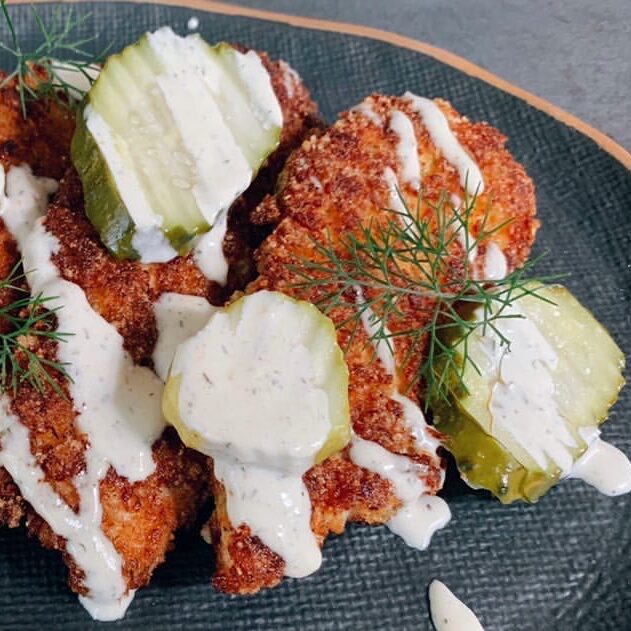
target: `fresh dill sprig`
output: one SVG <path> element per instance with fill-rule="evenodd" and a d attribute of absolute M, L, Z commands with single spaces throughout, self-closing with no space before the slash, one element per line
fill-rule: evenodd
<path fill-rule="evenodd" d="M 32 7 L 33 15 L 43 37 L 43 42 L 33 49 L 28 51 L 24 50 L 19 40 L 5 0 L 0 0 L 0 7 L 9 32 L 10 43 L 0 42 L 0 48 L 15 57 L 15 67 L 0 84 L 0 89 L 15 79 L 23 117 L 27 119 L 27 102 L 50 96 L 65 105 L 74 106 L 86 93 L 78 86 L 74 76 L 84 79 L 90 86 L 94 80 L 94 70 L 104 59 L 110 47 L 109 46 L 96 54 L 85 49 L 96 40 L 96 35 L 80 38 L 74 36 L 74 32 L 82 26 L 90 17 L 89 13 L 76 17 L 72 7 L 64 11 L 60 6 L 56 9 L 50 24 L 46 25 L 36 8 Z"/>
<path fill-rule="evenodd" d="M 20 384 L 27 382 L 40 393 L 44 393 L 48 384 L 58 395 L 66 397 L 63 390 L 53 375 L 54 371 L 65 379 L 71 380 L 66 369 L 67 364 L 42 357 L 29 348 L 29 340 L 46 338 L 62 343 L 71 334 L 57 331 L 54 326 L 54 315 L 60 307 L 47 308 L 48 304 L 57 298 L 39 294 L 32 296 L 22 285 L 21 281 L 26 277 L 22 271 L 20 262 L 12 270 L 8 277 L 0 281 L 0 292 L 11 291 L 18 296 L 9 303 L 0 307 L 0 392 L 11 391 L 15 393 Z"/>
<path fill-rule="evenodd" d="M 420 196 L 414 213 L 400 192 L 401 210 L 383 209 L 390 215 L 386 221 L 374 221 L 334 240 L 329 232 L 324 243 L 312 238 L 316 256 L 311 259 L 300 258 L 299 263 L 289 266 L 300 280 L 294 286 L 317 293 L 316 305 L 327 314 L 336 309 L 345 308 L 351 315 L 337 323 L 337 327 L 351 326 L 350 344 L 359 328 L 367 321 L 370 341 L 374 349 L 384 343 L 392 354 L 394 339 L 399 338 L 408 342 L 404 367 L 421 347 L 425 352 L 415 379 L 408 387 L 420 380 L 425 384 L 425 404 L 437 397 L 446 398 L 454 381 L 467 392 L 463 377 L 468 364 L 479 370 L 468 351 L 469 340 L 476 331 L 489 329 L 495 332 L 503 344 L 511 344 L 496 325 L 499 319 L 521 317 L 507 311 L 508 307 L 523 296 L 533 295 L 546 300 L 537 293 L 543 283 L 558 279 L 559 275 L 532 278 L 529 273 L 542 257 L 537 257 L 500 279 L 480 278 L 472 264 L 479 246 L 510 222 L 489 227 L 490 206 L 486 208 L 475 237 L 470 234 L 472 216 L 478 196 L 467 194 L 459 208 L 444 193 L 437 204 L 425 203 L 427 211 L 423 216 Z M 413 298 L 416 312 L 425 312 L 424 324 L 418 328 L 402 327 L 392 331 L 388 324 L 394 319 L 401 323 L 405 314 L 400 303 Z M 472 319 L 463 314 L 467 307 L 481 307 L 482 318 Z"/>

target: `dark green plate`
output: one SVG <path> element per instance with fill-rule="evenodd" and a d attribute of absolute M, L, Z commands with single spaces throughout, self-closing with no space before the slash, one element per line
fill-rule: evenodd
<path fill-rule="evenodd" d="M 437 534 L 428 552 L 414 552 L 386 529 L 351 526 L 342 537 L 331 537 L 325 545 L 323 566 L 317 574 L 302 580 L 286 580 L 279 588 L 246 598 L 227 597 L 211 590 L 212 552 L 194 532 L 180 536 L 165 565 L 158 569 L 150 586 L 139 591 L 124 620 L 111 624 L 111 628 L 140 629 L 430 629 L 425 589 L 432 578 L 440 577 L 477 612 L 487 630 L 602 630 L 631 629 L 631 495 L 615 499 L 606 498 L 580 482 L 566 481 L 534 506 L 503 507 L 483 493 L 469 491 L 452 475 L 446 491 L 454 516 L 449 526 Z M 93 13 L 85 25 L 85 34 L 100 33 L 100 43 L 113 42 L 115 50 L 136 39 L 143 32 L 169 23 L 177 32 L 187 33 L 187 20 L 194 14 L 200 19 L 200 32 L 208 39 L 238 41 L 287 60 L 300 72 L 328 120 L 374 91 L 398 94 L 408 90 L 431 97 L 444 96 L 470 118 L 487 120 L 508 135 L 510 149 L 535 180 L 542 223 L 536 250 L 551 250 L 541 271 L 571 271 L 567 284 L 608 328 L 627 354 L 631 353 L 631 175 L 624 166 L 588 138 L 515 97 L 423 54 L 359 36 L 304 29 L 267 21 L 157 5 L 118 3 L 78 4 L 76 11 Z M 58 555 L 44 551 L 20 531 L 0 532 L 0 629 L 80 629 L 97 628 L 65 585 L 65 570 Z M 605 437 L 631 454 L 631 388 L 624 391 L 605 429 Z M 21 40 L 30 42 L 40 39 L 28 5 L 11 8 Z M 55 4 L 38 7 L 48 19 Z M 4 42 L 9 34 L 3 23 L 0 38 Z M 0 56 L 0 67 L 9 62 Z"/>

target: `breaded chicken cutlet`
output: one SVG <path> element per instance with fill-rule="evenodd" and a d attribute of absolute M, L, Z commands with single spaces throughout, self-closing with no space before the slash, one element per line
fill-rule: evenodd
<path fill-rule="evenodd" d="M 168 263 L 147 265 L 114 259 L 103 246 L 84 213 L 81 185 L 68 157 L 74 125 L 73 117 L 67 109 L 51 101 L 28 102 L 28 119 L 23 120 L 15 84 L 7 84 L 0 93 L 0 159 L 5 170 L 26 162 L 36 175 L 59 179 L 65 173 L 58 192 L 47 210 L 44 227 L 60 242 L 53 261 L 63 278 L 82 287 L 92 308 L 119 331 L 125 348 L 136 363 L 149 366 L 157 335 L 153 304 L 164 291 L 206 297 L 211 303 L 220 304 L 229 290 L 207 280 L 195 266 L 191 257 L 180 257 Z M 103 514 L 101 527 L 122 559 L 124 580 L 129 591 L 145 585 L 171 546 L 175 530 L 193 520 L 209 489 L 206 458 L 184 447 L 173 430 L 168 429 L 152 448 L 156 471 L 146 479 L 132 484 L 111 468 L 99 485 Z M 273 62 L 260 53 L 283 111 L 284 124 L 279 146 L 242 197 L 231 208 L 224 250 L 231 267 L 227 287 L 241 287 L 253 274 L 252 251 L 270 229 L 249 226 L 249 215 L 256 204 L 272 190 L 278 173 L 288 153 L 301 142 L 307 132 L 319 126 L 317 108 L 297 74 L 282 62 Z M 14 394 L 8 393 L 10 410 L 29 431 L 31 451 L 51 487 L 76 513 L 79 499 L 74 480 L 85 468 L 84 454 L 87 438 L 76 428 L 76 414 L 65 379 L 59 374 L 53 375 L 63 395 L 48 387 L 41 393 L 24 381 Z M 70 570 L 70 587 L 79 594 L 87 594 L 83 573 L 66 550 L 66 544 L 27 503 L 5 469 L 0 469 L 0 523 L 15 528 L 25 519 L 30 534 L 38 537 L 44 546 L 60 550 Z M 0 220 L 0 267 L 5 279 L 19 260 L 17 246 Z M 39 338 L 28 341 L 30 350 L 43 358 L 56 359 L 57 341 Z M 13 300 L 10 293 L 0 296 L 6 306 Z"/>
<path fill-rule="evenodd" d="M 474 207 L 467 226 L 475 239 L 486 219 L 486 231 L 510 219 L 509 223 L 479 245 L 472 267 L 481 278 L 499 247 L 508 272 L 525 263 L 538 227 L 533 182 L 505 148 L 506 137 L 488 124 L 470 122 L 445 101 L 424 102 L 418 108 L 412 94 L 404 99 L 373 94 L 360 106 L 344 114 L 324 135 L 309 138 L 290 157 L 281 176 L 278 193 L 265 199 L 252 215 L 253 222 L 278 224 L 256 253 L 259 276 L 245 291 L 273 290 L 315 303 L 332 287 L 306 287 L 296 268 L 302 260 L 322 261 L 313 241 L 333 245 L 341 259 L 349 255 L 340 245 L 340 236 L 358 232 L 361 227 L 382 225 L 390 219 L 400 193 L 413 210 L 421 194 L 420 219 L 430 221 L 433 213 L 429 206 L 451 196 L 455 208 L 465 196 L 464 186 L 471 188 L 475 169 L 465 174 L 468 159 L 478 165 L 484 189 L 479 183 Z M 376 443 L 392 453 L 408 457 L 415 463 L 429 493 L 436 493 L 443 484 L 443 464 L 439 456 L 422 449 L 405 420 L 401 403 L 394 398 L 398 389 L 402 394 L 413 380 L 426 349 L 414 346 L 411 358 L 394 377 L 375 356 L 367 334 L 361 327 L 352 335 L 350 308 L 335 308 L 328 314 L 338 326 L 338 341 L 345 353 L 350 375 L 349 390 L 352 428 L 356 437 Z M 312 508 L 311 527 L 321 545 L 329 533 L 341 533 L 349 521 L 386 524 L 402 505 L 390 481 L 352 463 L 349 447 L 308 471 L 303 478 L 310 495 Z M 216 477 L 211 484 L 216 508 L 205 530 L 216 549 L 217 571 L 212 582 L 221 591 L 244 595 L 280 583 L 284 574 L 284 560 L 253 535 L 246 524 L 230 524 L 225 487 Z M 389 318 L 387 325 L 392 332 L 420 328 L 426 323 L 432 298 L 409 297 L 397 303 L 403 317 Z M 396 366 L 402 366 L 410 349 L 403 338 L 393 338 Z M 462 266 L 465 248 L 455 242 L 450 260 L 453 266 Z M 422 393 L 415 388 L 406 394 L 419 405 Z M 459 143 L 465 154 L 454 148 Z"/>

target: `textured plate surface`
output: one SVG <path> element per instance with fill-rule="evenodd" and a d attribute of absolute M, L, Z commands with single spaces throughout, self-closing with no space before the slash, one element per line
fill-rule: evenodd
<path fill-rule="evenodd" d="M 436 536 L 429 551 L 422 553 L 410 549 L 384 528 L 349 527 L 345 535 L 327 540 L 321 572 L 304 580 L 286 580 L 281 587 L 250 598 L 231 598 L 214 592 L 208 584 L 213 565 L 211 550 L 193 532 L 179 537 L 176 548 L 149 587 L 139 591 L 125 619 L 110 628 L 229 629 L 430 629 L 425 592 L 430 579 L 440 577 L 476 611 L 487 630 L 602 630 L 631 628 L 631 496 L 607 499 L 580 482 L 570 481 L 553 490 L 537 505 L 503 507 L 485 495 L 468 490 L 452 475 L 446 490 L 453 513 L 453 522 Z M 95 3 L 77 5 L 77 11 L 93 13 L 84 26 L 85 34 L 100 33 L 100 45 L 111 41 L 115 50 L 136 39 L 144 31 L 169 23 L 177 32 L 187 33 L 187 20 L 195 14 L 200 20 L 199 31 L 208 39 L 238 41 L 289 61 L 300 73 L 329 121 L 373 91 L 398 94 L 408 90 L 430 97 L 443 96 L 472 119 L 487 120 L 509 137 L 509 148 L 535 180 L 542 227 L 535 252 L 551 251 L 540 271 L 571 271 L 567 284 L 609 329 L 626 354 L 631 354 L 631 173 L 589 139 L 516 98 L 422 54 L 361 37 L 301 29 L 250 18 L 232 17 L 167 6 Z M 59 557 L 26 540 L 23 531 L 0 531 L 0 628 L 103 629 L 91 621 L 65 585 L 65 571 Z M 631 454 L 631 390 L 625 389 L 604 432 L 605 437 Z M 30 43 L 40 40 L 28 6 L 11 7 L 21 40 Z M 50 18 L 54 5 L 39 6 L 44 18 Z M 0 40 L 7 41 L 5 24 L 0 27 Z M 7 67 L 8 58 L 0 55 L 0 66 Z"/>

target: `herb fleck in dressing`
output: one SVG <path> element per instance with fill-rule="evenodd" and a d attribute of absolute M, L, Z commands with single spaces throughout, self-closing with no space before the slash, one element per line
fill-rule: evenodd
<path fill-rule="evenodd" d="M 298 302 L 274 292 L 261 291 L 238 301 L 226 309 L 215 312 L 202 330 L 178 347 L 171 369 L 163 404 L 168 419 L 175 425 L 186 444 L 214 458 L 215 473 L 226 489 L 228 517 L 235 527 L 244 524 L 285 561 L 285 575 L 294 577 L 307 576 L 321 565 L 321 551 L 310 526 L 311 502 L 301 476 L 317 461 L 340 449 L 348 442 L 349 424 L 346 365 L 337 343 L 333 324 L 312 305 Z"/>

